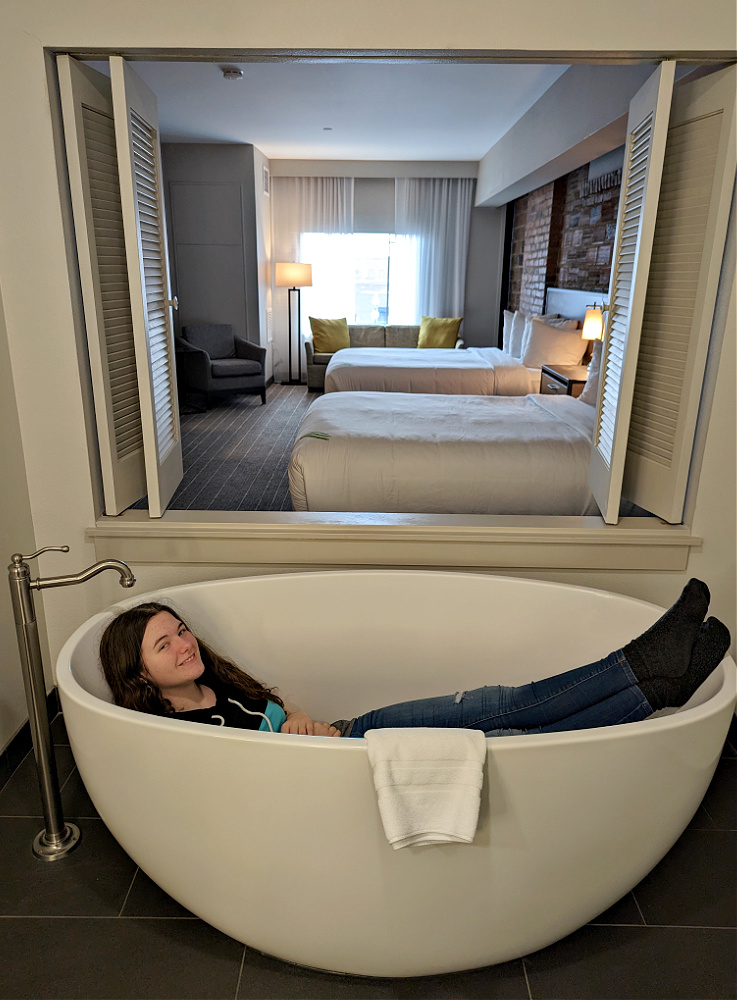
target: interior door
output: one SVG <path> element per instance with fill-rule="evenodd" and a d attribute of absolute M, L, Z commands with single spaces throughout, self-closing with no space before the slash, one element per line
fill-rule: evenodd
<path fill-rule="evenodd" d="M 129 284 L 141 411 L 149 511 L 151 517 L 161 517 L 183 474 L 181 438 L 177 400 L 174 350 L 161 173 L 161 160 L 156 97 L 121 57 L 113 56 L 110 60 L 112 94 L 124 237 L 129 267 Z"/>
<path fill-rule="evenodd" d="M 638 359 L 623 484 L 624 496 L 672 524 L 682 521 L 683 512 L 722 257 L 724 252 L 737 159 L 735 108 L 737 68 L 733 66 L 676 88 L 673 97 Z"/>
<path fill-rule="evenodd" d="M 146 494 L 146 481 L 142 427 L 127 262 L 123 231 L 121 202 L 110 79 L 64 54 L 57 58 L 64 130 L 92 382 L 103 485 L 104 514 L 117 515 Z"/>
<path fill-rule="evenodd" d="M 606 523 L 617 523 L 621 495 L 638 352 L 665 149 L 676 62 L 663 62 L 630 102 L 621 196 L 609 291 L 609 314 L 603 347 L 600 386 L 589 478 L 591 489 Z"/>

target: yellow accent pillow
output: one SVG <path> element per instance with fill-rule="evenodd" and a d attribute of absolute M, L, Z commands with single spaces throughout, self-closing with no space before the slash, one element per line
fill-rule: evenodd
<path fill-rule="evenodd" d="M 462 318 L 431 318 L 422 316 L 418 340 L 417 348 L 454 348 L 457 340 Z"/>
<path fill-rule="evenodd" d="M 347 319 L 323 319 L 308 317 L 312 329 L 314 349 L 315 353 L 333 353 L 340 349 L 350 347 L 350 341 Z"/>

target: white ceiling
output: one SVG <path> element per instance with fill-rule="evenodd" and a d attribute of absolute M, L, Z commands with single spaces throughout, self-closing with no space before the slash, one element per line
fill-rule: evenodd
<path fill-rule="evenodd" d="M 243 70 L 242 80 L 225 80 L 218 63 L 136 62 L 132 66 L 157 95 L 162 141 L 252 142 L 270 159 L 477 160 L 524 114 L 568 67 L 564 66 L 514 65 L 331 63 L 260 63 L 230 64 Z M 103 70 L 107 64 L 90 63 Z"/>

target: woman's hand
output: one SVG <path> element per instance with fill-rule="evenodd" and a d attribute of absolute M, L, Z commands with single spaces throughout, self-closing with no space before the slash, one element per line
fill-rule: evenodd
<path fill-rule="evenodd" d="M 304 735 L 331 736 L 340 736 L 339 730 L 327 723 L 313 720 L 306 712 L 299 710 L 288 714 L 286 721 L 282 725 L 280 733 Z"/>
<path fill-rule="evenodd" d="M 335 727 L 325 722 L 320 722 L 314 721 L 314 735 L 319 736 L 340 737 L 340 731 Z"/>
<path fill-rule="evenodd" d="M 314 735 L 314 728 L 315 724 L 311 717 L 305 712 L 301 710 L 297 710 L 287 714 L 287 719 L 282 725 L 280 732 L 303 735 Z"/>

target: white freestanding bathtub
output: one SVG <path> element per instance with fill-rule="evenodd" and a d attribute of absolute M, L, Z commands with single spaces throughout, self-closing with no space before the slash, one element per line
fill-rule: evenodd
<path fill-rule="evenodd" d="M 513 959 L 552 943 L 595 917 L 633 887 L 669 850 L 696 811 L 716 767 L 735 701 L 735 663 L 727 657 L 682 711 L 665 717 L 599 730 L 490 739 L 478 830 L 473 843 L 392 850 L 383 835 L 364 741 L 245 732 L 146 716 L 113 706 L 98 667 L 97 644 L 110 613 L 95 616 L 72 635 L 58 658 L 58 685 L 73 753 L 90 796 L 113 835 L 148 875 L 192 912 L 239 941 L 284 960 L 333 971 L 374 976 L 412 976 L 467 969 Z M 574 586 L 486 575 L 419 571 L 341 571 L 244 578 L 182 586 L 125 600 L 117 609 L 151 598 L 174 604 L 215 647 L 320 719 L 348 718 L 384 704 L 492 683 L 523 683 L 597 659 L 639 634 L 659 616 L 662 609 L 633 599 Z"/>

